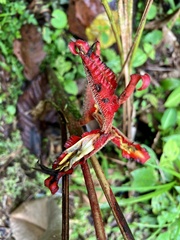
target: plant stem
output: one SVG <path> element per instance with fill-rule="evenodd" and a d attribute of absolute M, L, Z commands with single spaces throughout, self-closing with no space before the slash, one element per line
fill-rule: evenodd
<path fill-rule="evenodd" d="M 105 240 L 106 238 L 103 222 L 97 197 L 91 175 L 87 162 L 84 162 L 81 166 L 85 181 L 86 186 L 88 193 L 88 197 L 90 202 L 91 210 L 94 222 L 94 225 L 96 233 L 96 238 L 99 240 Z"/>
<path fill-rule="evenodd" d="M 61 125 L 62 135 L 61 133 L 63 147 L 66 140 L 65 136 L 67 136 L 66 127 L 71 135 L 82 135 L 82 129 L 77 121 L 76 116 L 79 116 L 78 111 L 74 108 L 74 104 L 70 101 L 62 86 L 59 83 L 55 75 L 52 70 L 48 70 L 48 74 L 52 88 L 54 98 L 56 107 L 59 113 L 61 118 L 61 122 L 62 126 Z M 85 181 L 88 192 L 89 197 L 93 215 L 95 228 L 96 230 L 96 234 L 98 234 L 99 238 L 103 240 L 106 239 L 104 229 L 100 212 L 98 214 L 97 208 L 98 210 L 99 206 L 96 195 L 91 177 L 88 172 L 87 167 L 89 166 L 84 165 L 83 172 L 85 176 Z M 62 194 L 64 194 L 62 197 L 62 240 L 69 240 L 69 186 L 68 188 L 69 182 L 67 175 L 67 178 L 63 178 L 63 185 Z M 59 97 L 59 92 L 61 93 L 61 97 Z M 66 116 L 66 118 L 63 117 Z M 100 230 L 97 229 L 100 228 Z"/>
<path fill-rule="evenodd" d="M 134 238 L 128 225 L 120 208 L 110 187 L 108 182 L 104 175 L 97 159 L 95 156 L 92 156 L 91 158 L 91 162 L 98 179 L 103 190 L 107 200 L 111 208 L 117 223 L 125 240 L 134 240 Z"/>
<path fill-rule="evenodd" d="M 62 233 L 61 237 L 62 235 L 62 240 L 68 240 L 69 238 L 69 175 L 66 175 L 62 177 Z"/>
<path fill-rule="evenodd" d="M 153 1 L 154 0 L 148 0 L 144 11 L 138 28 L 132 45 L 129 52 L 128 51 L 128 55 L 127 55 L 122 67 L 121 71 L 118 77 L 118 81 L 120 80 L 123 74 L 124 70 L 124 68 L 129 61 L 131 66 L 132 65 L 132 61 L 135 54 L 137 48 L 138 48 L 144 28 L 146 21 L 147 14 Z"/>
<path fill-rule="evenodd" d="M 128 1 L 120 0 L 118 2 L 118 8 L 119 24 L 121 35 L 121 44 L 123 48 L 123 50 L 122 55 L 123 53 L 122 64 L 123 64 L 128 55 L 129 50 L 132 44 L 132 31 L 133 1 L 131 0 Z M 132 109 L 131 98 L 129 98 L 125 103 L 123 106 L 123 132 L 129 137 L 127 138 L 131 138 L 132 120 Z M 125 85 L 126 87 L 129 83 L 130 68 L 129 61 L 127 61 L 125 66 L 124 67 L 123 72 L 125 80 Z"/>
<path fill-rule="evenodd" d="M 107 1 L 108 0 L 101 0 L 102 5 L 103 5 L 107 15 L 113 31 L 116 41 L 118 48 L 118 49 L 121 59 L 123 59 L 122 49 L 122 45 L 120 39 L 120 33 L 118 31 L 116 24 L 112 15 L 112 12 Z"/>
<path fill-rule="evenodd" d="M 62 177 L 62 221 L 62 235 L 61 233 L 62 240 L 68 240 L 69 238 L 69 175 L 66 175 Z M 61 130 L 61 140 L 62 150 L 64 150 L 64 145 L 67 139 L 67 132 L 66 125 L 66 121 L 62 113 L 59 111 L 60 122 Z"/>
<path fill-rule="evenodd" d="M 146 21 L 147 15 L 152 3 L 153 3 L 153 0 L 148 0 L 146 4 L 145 9 L 142 16 L 141 20 L 136 33 L 133 44 L 130 51 L 131 53 L 129 57 L 130 59 L 130 66 L 131 66 L 133 58 L 139 45 L 142 35 Z"/>

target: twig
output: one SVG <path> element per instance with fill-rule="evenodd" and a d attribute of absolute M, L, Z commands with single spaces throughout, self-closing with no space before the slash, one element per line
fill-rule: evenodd
<path fill-rule="evenodd" d="M 81 166 L 85 181 L 86 186 L 88 193 L 88 197 L 90 202 L 91 210 L 94 222 L 94 225 L 96 233 L 96 238 L 99 240 L 105 240 L 106 238 L 103 222 L 102 218 L 98 201 L 94 186 L 88 164 L 86 163 L 88 162 L 84 162 Z"/>
<path fill-rule="evenodd" d="M 133 45 L 132 46 L 132 54 L 130 60 L 130 66 L 132 63 L 132 61 L 135 54 L 137 48 L 138 48 L 142 35 L 146 21 L 147 15 L 151 6 L 153 2 L 153 0 L 148 0 L 146 4 L 145 9 L 142 16 L 141 20 L 136 33 Z"/>
<path fill-rule="evenodd" d="M 63 218 L 62 225 L 62 232 L 61 234 L 62 240 L 68 240 L 69 238 L 69 175 L 66 175 L 62 177 L 62 220 Z M 59 111 L 60 121 L 61 129 L 62 147 L 63 151 L 64 149 L 64 145 L 67 139 L 67 136 L 66 123 L 65 119 L 62 113 Z"/>
<path fill-rule="evenodd" d="M 100 165 L 95 156 L 92 156 L 91 158 L 91 162 L 98 179 L 103 190 L 107 200 L 111 208 L 117 223 L 125 240 L 134 240 L 134 238 L 128 225 L 120 208 L 110 187 L 108 182 L 103 173 Z"/>
<path fill-rule="evenodd" d="M 107 15 L 113 31 L 116 41 L 118 48 L 118 49 L 121 59 L 123 58 L 122 49 L 122 45 L 120 39 L 120 33 L 118 33 L 117 27 L 113 17 L 112 14 L 112 12 L 110 8 L 107 0 L 101 0 L 102 5 L 103 5 Z"/>

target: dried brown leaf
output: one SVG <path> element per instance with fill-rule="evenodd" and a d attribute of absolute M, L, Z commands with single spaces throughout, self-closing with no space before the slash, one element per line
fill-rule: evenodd
<path fill-rule="evenodd" d="M 17 105 L 17 112 L 18 126 L 21 132 L 21 136 L 24 144 L 30 151 L 32 153 L 39 157 L 42 151 L 42 141 L 43 137 L 48 138 L 52 135 L 56 135 L 59 136 L 59 129 L 57 113 L 47 101 L 50 95 L 50 90 L 47 78 L 45 74 L 40 74 L 35 80 L 31 81 L 30 85 L 26 88 L 22 95 L 19 97 Z M 48 149 L 46 145 L 45 149 Z M 47 142 L 43 144 L 48 144 Z"/>
<path fill-rule="evenodd" d="M 104 12 L 104 9 L 102 5 L 100 0 L 96 1 L 98 0 L 71 0 L 69 4 L 68 13 L 67 11 L 68 16 L 69 28 L 72 33 L 81 38 L 86 39 L 87 39 L 85 32 L 86 27 L 90 26 L 91 23 L 96 16 L 101 13 Z"/>
<path fill-rule="evenodd" d="M 43 1 L 36 0 L 32 0 L 28 7 L 28 8 L 35 16 L 35 17 L 38 21 L 39 25 L 43 25 L 46 22 L 50 22 L 51 16 L 49 5 L 50 4 L 47 4 Z"/>
<path fill-rule="evenodd" d="M 60 239 L 60 237 L 61 231 L 60 233 L 61 225 L 61 211 L 57 205 L 55 199 L 51 197 L 52 198 L 46 198 L 30 201 L 25 202 L 18 207 L 10 216 L 10 222 L 12 230 L 13 236 L 14 236 L 16 240 L 20 240 L 24 239 L 28 240 L 51 239 Z M 52 236 L 56 236 L 55 238 Z M 48 236 L 49 238 L 46 237 Z"/>
<path fill-rule="evenodd" d="M 38 32 L 37 27 L 31 24 L 27 24 L 22 26 L 21 31 L 21 37 L 23 37 L 19 40 L 15 40 L 13 45 L 14 51 L 14 53 L 18 59 L 24 66 L 24 73 L 25 77 L 29 80 L 31 80 L 39 74 L 39 67 L 46 54 L 43 50 L 43 43 L 41 34 Z"/>

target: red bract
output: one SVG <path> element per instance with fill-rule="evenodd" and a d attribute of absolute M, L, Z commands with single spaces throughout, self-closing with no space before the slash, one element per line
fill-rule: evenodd
<path fill-rule="evenodd" d="M 86 41 L 78 40 L 74 42 L 70 42 L 69 47 L 72 53 L 81 57 L 87 77 L 87 88 L 84 103 L 84 111 L 83 116 L 80 122 L 83 126 L 93 119 L 96 119 L 99 124 L 99 129 L 84 133 L 81 137 L 75 136 L 71 136 L 65 145 L 66 150 L 54 161 L 52 168 L 52 173 L 50 177 L 45 180 L 45 185 L 50 189 L 53 195 L 58 189 L 58 181 L 63 175 L 72 173 L 77 164 L 81 164 L 107 144 L 108 141 L 112 141 L 116 146 L 122 150 L 122 156 L 126 158 L 131 158 L 141 163 L 145 163 L 150 158 L 148 152 L 138 144 L 133 143 L 116 128 L 112 124 L 115 113 L 119 108 L 130 96 L 133 92 L 139 80 L 142 80 L 142 86 L 137 90 L 142 90 L 148 87 L 150 83 L 150 78 L 148 74 L 143 75 L 135 74 L 131 75 L 129 84 L 127 86 L 119 97 L 115 93 L 117 86 L 116 75 L 100 60 L 100 43 L 97 41 L 90 47 Z"/>

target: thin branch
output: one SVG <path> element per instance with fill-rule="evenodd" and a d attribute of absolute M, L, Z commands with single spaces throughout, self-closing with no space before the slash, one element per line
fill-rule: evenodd
<path fill-rule="evenodd" d="M 102 5 L 103 5 L 107 15 L 113 31 L 116 41 L 118 48 L 118 49 L 121 59 L 123 59 L 122 49 L 122 45 L 120 39 L 120 33 L 118 31 L 114 18 L 112 15 L 112 12 L 107 1 L 108 0 L 101 0 Z"/>
<path fill-rule="evenodd" d="M 144 28 L 146 21 L 147 15 L 151 6 L 153 2 L 153 0 L 148 0 L 146 4 L 145 9 L 142 16 L 141 20 L 136 33 L 134 41 L 132 47 L 130 58 L 130 66 L 132 63 L 132 61 L 138 47 L 141 39 Z"/>
<path fill-rule="evenodd" d="M 86 163 L 88 162 L 84 162 L 81 166 L 85 181 L 86 187 L 88 192 L 88 196 L 91 208 L 91 210 L 94 222 L 94 225 L 96 233 L 96 238 L 99 240 L 105 240 L 106 238 L 103 222 L 102 218 L 98 201 L 94 186 L 88 164 Z"/>
<path fill-rule="evenodd" d="M 118 81 L 120 80 L 123 74 L 125 66 L 126 66 L 127 62 L 131 61 L 130 62 L 132 65 L 132 60 L 134 56 L 135 52 L 139 45 L 139 44 L 143 31 L 146 21 L 146 18 L 151 5 L 153 1 L 154 0 L 148 0 L 146 5 L 145 10 L 142 17 L 138 28 L 132 45 L 130 50 L 126 58 L 125 62 L 124 62 L 120 73 L 118 77 Z"/>
<path fill-rule="evenodd" d="M 62 177 L 62 233 L 61 237 L 62 235 L 62 240 L 68 240 L 69 238 L 69 175 L 66 175 Z"/>
<path fill-rule="evenodd" d="M 125 240 L 134 240 L 134 238 L 128 225 L 120 208 L 110 187 L 108 182 L 106 178 L 105 177 L 100 165 L 95 156 L 92 156 L 91 158 L 91 162 L 98 179 L 105 195 L 108 202 L 111 208 L 117 223 Z"/>
<path fill-rule="evenodd" d="M 69 238 L 69 175 L 66 175 L 62 177 L 62 221 L 62 229 L 61 233 L 62 240 L 68 240 Z M 67 139 L 67 132 L 66 125 L 66 121 L 62 113 L 59 110 L 60 121 L 61 131 L 61 135 L 62 143 L 61 141 L 62 149 L 63 151 L 64 149 L 64 145 Z"/>

